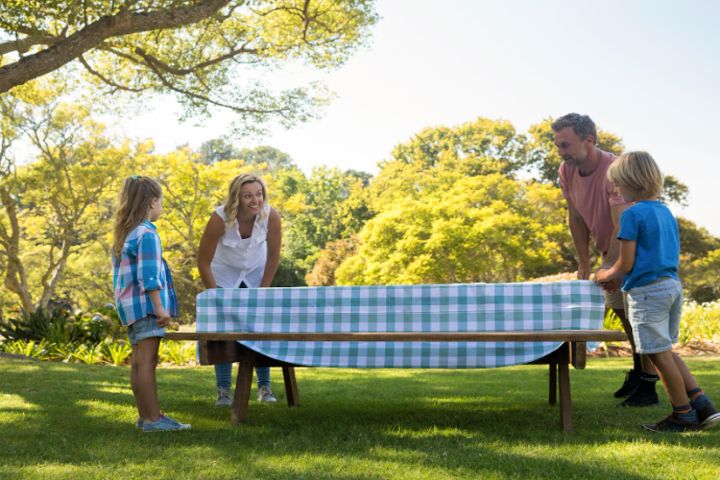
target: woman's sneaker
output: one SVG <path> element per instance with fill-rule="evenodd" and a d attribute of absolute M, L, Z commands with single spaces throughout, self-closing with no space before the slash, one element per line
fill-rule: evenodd
<path fill-rule="evenodd" d="M 215 404 L 216 407 L 228 407 L 232 405 L 231 389 L 224 387 L 217 387 L 217 398 Z"/>
<path fill-rule="evenodd" d="M 268 385 L 263 385 L 258 388 L 258 392 L 257 399 L 260 402 L 269 403 L 273 403 L 277 401 L 276 397 L 274 396 L 270 386 Z"/>
<path fill-rule="evenodd" d="M 143 422 L 142 427 L 143 432 L 175 431 L 180 430 L 186 430 L 191 428 L 191 424 L 184 424 L 177 421 L 167 416 L 161 415 L 157 421 L 151 422 Z"/>

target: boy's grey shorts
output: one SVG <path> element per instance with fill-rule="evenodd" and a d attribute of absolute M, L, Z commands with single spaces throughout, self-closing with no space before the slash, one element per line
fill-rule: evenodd
<path fill-rule="evenodd" d="M 631 324 L 637 353 L 647 354 L 664 352 L 672 349 L 672 345 L 677 342 L 678 337 L 683 295 L 681 282 L 675 278 L 663 277 L 650 284 L 633 288 L 627 291 L 628 317 Z"/>

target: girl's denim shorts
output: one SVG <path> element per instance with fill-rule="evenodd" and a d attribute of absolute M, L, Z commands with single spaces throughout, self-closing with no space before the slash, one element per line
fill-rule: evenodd
<path fill-rule="evenodd" d="M 156 337 L 165 338 L 165 328 L 157 325 L 157 319 L 153 314 L 136 321 L 132 324 L 128 326 L 128 336 L 132 345 L 135 345 L 141 341 L 148 338 Z"/>
<path fill-rule="evenodd" d="M 650 284 L 633 288 L 627 291 L 628 315 L 632 328 L 637 353 L 648 354 L 665 352 L 672 349 L 672 344 L 677 343 L 683 295 L 681 282 L 675 278 L 663 277 Z"/>

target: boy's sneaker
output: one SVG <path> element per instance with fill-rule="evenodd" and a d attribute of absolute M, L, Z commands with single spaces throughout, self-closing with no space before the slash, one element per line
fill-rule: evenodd
<path fill-rule="evenodd" d="M 216 407 L 227 407 L 231 406 L 233 401 L 231 395 L 231 389 L 224 387 L 217 387 L 217 398 L 215 404 Z"/>
<path fill-rule="evenodd" d="M 642 427 L 649 431 L 662 433 L 673 432 L 683 432 L 700 430 L 701 428 L 700 422 L 689 422 L 676 417 L 673 413 L 671 415 L 656 423 L 652 424 L 643 424 Z"/>
<path fill-rule="evenodd" d="M 258 392 L 257 399 L 260 402 L 269 403 L 273 403 L 277 401 L 276 397 L 274 396 L 270 386 L 268 385 L 263 385 L 258 388 Z"/>
<path fill-rule="evenodd" d="M 702 408 L 695 408 L 699 419 L 700 425 L 702 429 L 709 429 L 714 427 L 720 423 L 720 413 L 714 406 L 711 401 L 708 400 L 703 406 Z"/>
<path fill-rule="evenodd" d="M 143 432 L 175 431 L 180 430 L 186 430 L 191 428 L 191 424 L 184 424 L 177 421 L 167 416 L 161 415 L 157 421 L 151 422 L 143 422 L 142 427 Z"/>
<path fill-rule="evenodd" d="M 640 373 L 633 370 L 628 370 L 626 374 L 625 380 L 622 386 L 614 393 L 614 397 L 619 398 L 627 397 L 629 395 L 633 393 L 638 386 L 640 382 Z"/>
<path fill-rule="evenodd" d="M 135 423 L 135 428 L 138 429 L 142 429 L 143 427 L 143 420 L 142 418 L 138 418 Z"/>

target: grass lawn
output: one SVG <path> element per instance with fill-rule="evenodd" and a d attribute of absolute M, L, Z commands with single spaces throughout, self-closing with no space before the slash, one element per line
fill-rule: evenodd
<path fill-rule="evenodd" d="M 589 359 L 586 371 L 572 370 L 574 434 L 561 432 L 558 408 L 547 405 L 547 366 L 528 366 L 486 370 L 393 370 L 297 369 L 301 407 L 287 409 L 279 370 L 272 370 L 279 402 L 274 405 L 251 404 L 248 422 L 238 427 L 230 426 L 228 409 L 214 409 L 214 375 L 211 367 L 160 368 L 158 378 L 162 409 L 184 422 L 193 423 L 192 431 L 144 434 L 132 428 L 136 415 L 126 367 L 92 366 L 0 358 L 0 478 L 56 479 L 167 478 L 175 479 L 246 478 L 370 479 L 393 478 L 431 479 L 458 478 L 510 479 L 720 479 L 720 429 L 679 435 L 646 433 L 639 423 L 662 419 L 669 411 L 667 397 L 661 392 L 661 406 L 641 409 L 618 408 L 612 393 L 621 381 L 629 359 Z M 720 404 L 720 357 L 689 357 L 688 363 L 700 382 Z"/>

